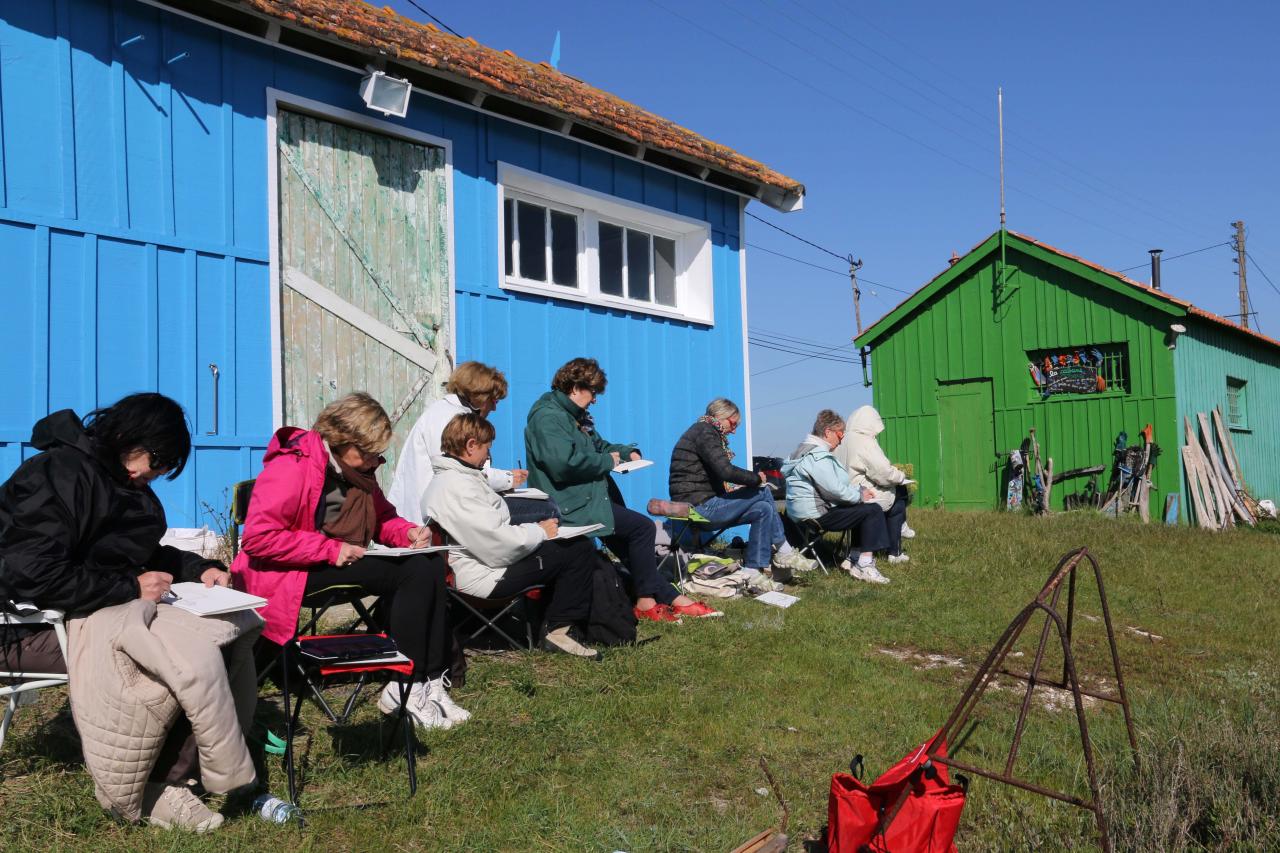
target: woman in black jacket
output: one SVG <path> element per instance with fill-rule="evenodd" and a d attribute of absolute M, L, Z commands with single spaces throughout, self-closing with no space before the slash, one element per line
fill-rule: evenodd
<path fill-rule="evenodd" d="M 202 581 L 206 586 L 230 584 L 230 575 L 220 562 L 159 544 L 167 526 L 165 512 L 149 484 L 161 475 L 173 479 L 183 471 L 192 447 L 184 410 L 174 400 L 154 392 L 131 395 L 80 420 L 71 410 L 56 411 L 34 424 L 31 444 L 41 452 L 24 462 L 0 488 L 0 607 L 18 601 L 64 611 L 71 618 L 140 598 L 158 602 L 176 581 Z M 185 780 L 198 774 L 196 746 L 189 724 L 182 717 L 170 732 L 148 786 L 144 811 L 153 823 L 204 832 L 221 825 L 222 815 L 211 812 L 188 788 Z M 51 629 L 0 629 L 0 665 L 9 670 L 65 672 L 67 668 Z"/>
<path fill-rule="evenodd" d="M 764 475 L 732 465 L 733 454 L 728 447 L 728 436 L 735 432 L 742 418 L 736 404 L 724 398 L 718 398 L 707 405 L 706 412 L 679 439 L 672 452 L 669 477 L 669 489 L 672 500 L 691 504 L 697 512 L 717 527 L 740 523 L 750 525 L 745 560 L 745 567 L 759 570 L 774 567 L 778 576 L 785 578 L 794 570 L 806 571 L 814 567 L 787 543 L 775 502 Z"/>

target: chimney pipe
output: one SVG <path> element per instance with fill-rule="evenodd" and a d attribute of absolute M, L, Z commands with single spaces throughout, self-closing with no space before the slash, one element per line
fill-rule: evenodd
<path fill-rule="evenodd" d="M 1152 249 L 1148 251 L 1151 256 L 1151 287 L 1156 290 L 1161 290 L 1160 268 L 1161 270 L 1160 256 L 1164 249 Z"/>

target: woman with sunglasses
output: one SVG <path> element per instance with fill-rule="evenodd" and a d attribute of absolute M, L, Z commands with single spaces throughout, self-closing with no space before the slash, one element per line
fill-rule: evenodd
<path fill-rule="evenodd" d="M 589 409 L 605 391 L 607 378 L 595 359 L 575 358 L 563 365 L 553 377 L 551 390 L 540 397 L 530 410 L 525 435 L 530 486 L 548 492 L 560 508 L 562 523 L 569 526 L 600 524 L 604 528 L 597 533 L 628 566 L 635 584 L 635 617 L 660 622 L 677 622 L 684 616 L 695 618 L 722 616 L 719 612 L 680 593 L 658 574 L 655 548 L 656 528 L 651 518 L 622 506 L 621 499 L 611 494 L 610 472 L 621 463 L 642 458 L 634 445 L 609 443 L 596 432 Z"/>
<path fill-rule="evenodd" d="M 139 393 L 124 398 L 81 419 L 71 410 L 56 411 L 34 424 L 31 443 L 40 453 L 25 461 L 0 488 L 0 603 L 21 602 L 64 611 L 69 620 L 140 599 L 159 603 L 174 582 L 199 581 L 208 586 L 229 584 L 230 576 L 221 562 L 159 544 L 167 526 L 165 513 L 150 484 L 159 477 L 175 478 L 184 470 L 192 445 L 185 415 L 179 403 L 158 393 Z M 208 809 L 186 783 L 199 775 L 197 743 L 187 718 L 180 716 L 168 733 L 144 791 L 141 815 L 154 824 L 199 832 L 216 829 L 224 817 Z M 52 628 L 0 630 L 0 669 L 68 672 Z M 79 726 L 81 713 L 98 713 L 97 709 L 73 706 Z M 258 632 L 240 638 L 251 645 Z M 250 670 L 247 681 L 251 692 L 255 681 Z"/>
<path fill-rule="evenodd" d="M 429 544 L 430 530 L 399 517 L 377 484 L 376 472 L 392 439 L 392 423 L 382 406 L 366 393 L 353 393 L 325 406 L 311 430 L 285 426 L 276 432 L 266 450 L 262 471 L 254 485 L 241 540 L 242 549 L 231 567 L 239 586 L 270 601 L 260 612 L 266 622 L 262 637 L 280 646 L 294 638 L 304 597 L 334 586 L 356 586 L 387 600 L 388 634 L 415 666 L 407 712 L 419 727 L 447 729 L 471 716 L 451 699 L 446 689 L 451 644 L 446 612 L 446 563 L 437 553 L 388 558 L 365 554 L 371 540 L 394 548 Z M 385 715 L 399 709 L 399 688 L 390 683 L 380 696 L 379 707 Z"/>

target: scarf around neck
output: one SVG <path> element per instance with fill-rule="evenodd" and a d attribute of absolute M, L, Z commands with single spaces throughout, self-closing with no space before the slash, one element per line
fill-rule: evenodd
<path fill-rule="evenodd" d="M 727 434 L 725 430 L 725 425 L 709 415 L 704 415 L 699 418 L 699 422 L 706 423 L 713 426 L 717 431 L 724 451 L 728 459 L 732 460 L 735 456 L 734 452 L 729 449 Z"/>
<path fill-rule="evenodd" d="M 378 487 L 374 472 L 361 472 L 335 457 L 331 457 L 338 468 L 342 477 L 350 487 L 346 492 L 343 503 L 336 518 L 323 526 L 322 531 L 332 538 L 363 547 L 372 540 L 377 528 L 377 512 L 374 499 L 374 492 Z"/>

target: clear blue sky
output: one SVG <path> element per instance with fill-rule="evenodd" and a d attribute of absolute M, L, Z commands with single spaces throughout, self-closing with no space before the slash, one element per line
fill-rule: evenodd
<path fill-rule="evenodd" d="M 962 254 L 997 228 L 995 88 L 1004 86 L 1008 226 L 1114 269 L 1147 280 L 1147 248 L 1164 247 L 1166 257 L 1228 241 L 1233 219 L 1245 220 L 1252 259 L 1280 286 L 1280 68 L 1274 36 L 1280 31 L 1280 4 L 1255 0 L 1230 4 L 1146 2 L 997 3 L 674 0 L 491 2 L 417 1 L 460 34 L 535 61 L 548 60 L 557 30 L 563 35 L 560 69 L 698 131 L 807 184 L 804 211 L 783 215 L 755 203 L 748 209 L 824 246 L 864 260 L 863 322 L 868 325 L 914 289 L 942 270 L 952 250 Z M 783 453 L 794 447 L 821 406 L 846 411 L 871 399 L 856 365 L 812 360 L 760 374 L 797 357 L 752 347 L 751 358 L 755 453 Z M 855 327 L 848 278 L 747 248 L 750 327 L 834 347 L 848 341 Z M 1233 251 L 1224 245 L 1164 264 L 1164 289 L 1219 314 L 1239 312 Z M 840 271 L 840 262 L 749 219 L 747 243 Z M 1251 264 L 1248 283 L 1262 331 L 1280 338 L 1280 295 Z M 406 0 L 393 0 L 402 15 L 425 20 Z"/>

